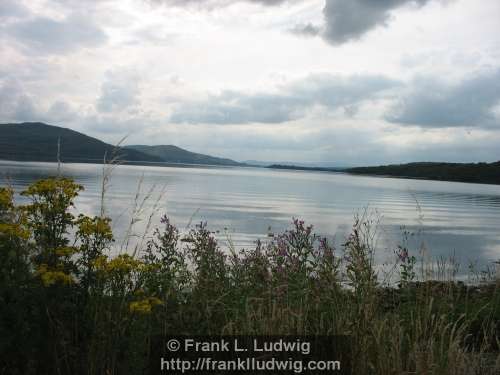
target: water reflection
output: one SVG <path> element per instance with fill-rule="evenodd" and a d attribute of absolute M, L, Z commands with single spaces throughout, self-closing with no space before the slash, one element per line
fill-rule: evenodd
<path fill-rule="evenodd" d="M 465 266 L 473 259 L 484 265 L 500 257 L 500 186 L 346 175 L 339 173 L 280 171 L 256 168 L 180 167 L 155 167 L 119 166 L 114 170 L 106 201 L 106 211 L 112 217 L 119 244 L 129 224 L 135 196 L 142 176 L 141 192 L 146 193 L 153 185 L 166 190 L 158 208 L 159 212 L 166 212 L 182 230 L 191 222 L 207 221 L 222 242 L 230 240 L 238 247 L 252 246 L 257 238 L 266 238 L 269 226 L 275 233 L 286 229 L 293 217 L 299 217 L 315 225 L 316 232 L 335 237 L 338 246 L 350 231 L 355 213 L 369 207 L 378 212 L 381 217 L 378 260 L 382 262 L 394 256 L 393 250 L 401 240 L 401 226 L 414 234 L 412 247 L 417 248 L 424 242 L 431 253 L 436 256 L 455 254 L 458 261 Z M 102 166 L 87 164 L 65 164 L 61 172 L 84 185 L 86 189 L 77 200 L 78 211 L 88 214 L 97 214 L 101 208 L 100 195 L 102 180 Z M 35 180 L 57 173 L 57 165 L 50 163 L 32 163 L 0 162 L 0 172 L 18 192 Z M 146 224 L 145 220 L 136 224 L 135 233 L 141 234 Z M 158 195 L 154 194 L 145 206 L 151 209 Z"/>

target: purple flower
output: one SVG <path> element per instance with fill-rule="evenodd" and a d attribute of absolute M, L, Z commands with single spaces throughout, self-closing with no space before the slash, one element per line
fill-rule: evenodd
<path fill-rule="evenodd" d="M 398 252 L 397 251 L 397 255 L 399 259 L 402 263 L 404 263 L 408 260 L 409 256 L 408 250 L 405 248 L 400 248 Z"/>

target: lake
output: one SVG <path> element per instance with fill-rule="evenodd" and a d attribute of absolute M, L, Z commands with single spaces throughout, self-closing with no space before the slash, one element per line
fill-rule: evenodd
<path fill-rule="evenodd" d="M 227 245 L 229 240 L 236 248 L 251 247 L 257 239 L 266 239 L 269 233 L 279 233 L 289 226 L 294 216 L 314 225 L 316 233 L 331 237 L 339 247 L 348 235 L 357 213 L 369 212 L 370 217 L 379 221 L 377 241 L 377 259 L 379 263 L 393 262 L 395 247 L 403 241 L 403 229 L 410 233 L 408 242 L 411 249 L 416 250 L 424 244 L 428 254 L 435 258 L 453 256 L 461 265 L 460 274 L 464 276 L 471 261 L 478 270 L 500 259 L 500 186 L 449 182 L 358 176 L 338 173 L 242 168 L 192 166 L 145 167 L 121 165 L 113 170 L 105 201 L 106 214 L 112 218 L 117 241 L 116 248 L 125 247 L 123 238 L 127 232 L 136 201 L 139 207 L 145 195 L 152 195 L 142 206 L 139 213 L 143 220 L 135 224 L 131 232 L 140 241 L 152 209 L 156 205 L 157 215 L 153 217 L 153 225 L 158 226 L 160 214 L 165 213 L 184 232 L 201 221 L 206 221 L 222 245 Z M 77 212 L 92 215 L 100 213 L 103 166 L 94 164 L 62 164 L 61 173 L 84 185 L 85 190 L 76 201 Z M 57 174 L 57 164 L 0 161 L 0 174 L 4 183 L 8 180 L 18 193 L 34 180 Z M 140 199 L 136 198 L 140 186 Z"/>

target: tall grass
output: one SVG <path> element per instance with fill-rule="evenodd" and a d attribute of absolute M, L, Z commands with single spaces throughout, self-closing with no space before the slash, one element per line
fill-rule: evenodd
<path fill-rule="evenodd" d="M 349 335 L 352 341 L 353 374 L 498 374 L 500 370 L 499 343 L 500 293 L 496 281 L 469 286 L 455 280 L 454 265 L 447 261 L 426 261 L 419 267 L 420 255 L 403 244 L 396 249 L 394 268 L 398 274 L 399 285 L 389 286 L 382 282 L 374 263 L 376 222 L 363 215 L 355 219 L 351 232 L 340 249 L 336 249 L 329 241 L 314 234 L 313 227 L 295 218 L 289 229 L 248 250 L 222 249 L 204 222 L 182 234 L 166 215 L 150 237 L 142 235 L 132 251 L 111 256 L 114 238 L 110 220 L 102 214 L 94 217 L 72 215 L 69 210 L 82 187 L 67 179 L 59 177 L 36 182 L 22 192 L 31 202 L 23 206 L 14 205 L 12 188 L 0 188 L 0 362 L 0 374 L 142 374 L 147 370 L 151 337 L 161 334 Z M 424 270 L 430 264 L 438 264 L 434 274 Z M 146 227 L 150 229 L 153 218 L 149 215 Z M 143 214 L 139 200 L 137 215 Z"/>

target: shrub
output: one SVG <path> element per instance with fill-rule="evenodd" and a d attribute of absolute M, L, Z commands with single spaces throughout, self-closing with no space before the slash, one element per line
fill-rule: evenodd
<path fill-rule="evenodd" d="M 416 280 L 416 259 L 401 245 L 397 251 L 401 283 L 399 287 L 380 285 L 374 265 L 373 222 L 357 218 L 351 232 L 339 252 L 327 240 L 314 234 L 312 227 L 295 218 L 290 229 L 266 242 L 257 241 L 255 248 L 240 251 L 220 248 L 214 235 L 203 222 L 183 235 L 165 215 L 161 220 L 162 226 L 135 256 L 126 253 L 112 256 L 114 239 L 110 219 L 104 217 L 72 216 L 74 200 L 83 187 L 66 178 L 52 178 L 34 183 L 21 193 L 31 201 L 22 207 L 13 203 L 14 192 L 8 188 L 0 188 L 0 350 L 0 372 L 12 374 L 77 373 L 100 374 L 143 374 L 149 362 L 149 347 L 152 337 L 159 334 L 287 334 L 310 335 L 329 334 L 350 335 L 352 340 L 353 374 L 473 374 L 494 374 L 499 370 L 498 339 L 500 312 L 500 294 L 494 282 L 477 288 L 450 281 Z"/>

